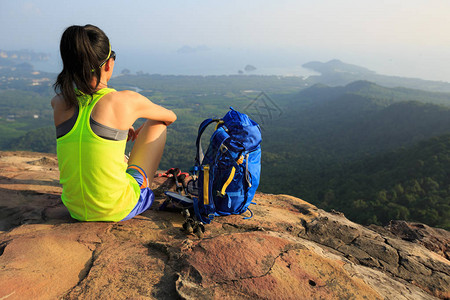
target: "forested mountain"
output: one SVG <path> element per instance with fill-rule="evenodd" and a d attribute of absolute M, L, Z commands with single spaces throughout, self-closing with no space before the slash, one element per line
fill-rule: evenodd
<path fill-rule="evenodd" d="M 340 160 L 354 158 L 361 155 L 374 153 L 412 144 L 429 137 L 444 134 L 450 131 L 450 94 L 443 94 L 424 92 L 418 93 L 414 90 L 384 88 L 369 82 L 359 81 L 343 87 L 329 87 L 321 85 L 317 85 L 293 95 L 285 96 L 280 104 L 284 107 L 283 115 L 278 121 L 266 126 L 265 138 L 271 141 L 266 147 L 269 151 L 280 148 L 289 148 L 302 149 L 300 153 L 312 153 L 322 152 L 320 156 L 328 156 Z M 448 105 L 437 105 L 432 103 L 440 103 Z"/>
<path fill-rule="evenodd" d="M 345 212 L 350 219 L 366 224 L 375 223 L 385 224 L 393 219 L 418 221 L 450 230 L 450 135 L 448 134 L 421 142 L 414 146 L 367 158 L 328 170 L 316 185 L 315 190 L 318 205 L 327 209 L 334 209 Z"/>
<path fill-rule="evenodd" d="M 389 207 L 390 214 L 386 214 L 387 206 L 381 210 L 381 204 L 369 201 L 383 189 L 387 190 L 399 183 L 407 186 L 412 182 L 418 182 L 425 185 L 429 183 L 430 174 L 398 181 L 396 174 L 416 165 L 417 160 L 426 161 L 424 157 L 414 158 L 408 153 L 409 160 L 403 160 L 401 165 L 391 164 L 389 168 L 393 171 L 382 183 L 372 182 L 371 172 L 363 167 L 366 161 L 383 161 L 383 153 L 405 148 L 413 152 L 428 145 L 424 144 L 415 146 L 418 142 L 442 135 L 450 133 L 450 106 L 433 104 L 434 103 L 450 103 L 448 95 L 423 92 L 417 93 L 413 90 L 384 88 L 368 82 L 357 82 L 346 86 L 335 88 L 319 85 L 307 89 L 283 99 L 285 111 L 279 120 L 264 127 L 262 187 L 264 191 L 275 193 L 286 193 L 298 196 L 327 209 L 337 208 L 362 223 L 382 223 L 395 216 L 425 222 L 433 222 L 435 226 L 449 226 L 444 221 L 443 210 L 448 208 L 450 197 L 448 183 L 434 179 L 442 187 L 440 200 L 431 205 L 429 211 L 417 206 L 425 204 L 427 198 L 422 198 L 411 204 L 409 213 L 403 209 L 407 206 L 394 206 L 394 201 Z M 368 178 L 365 184 L 360 190 L 354 178 L 345 174 Z M 363 192 L 368 192 L 363 199 L 372 205 L 370 210 L 360 202 L 355 202 Z M 441 173 L 446 171 L 446 165 L 442 162 L 434 165 L 434 170 Z M 433 211 L 442 211 L 431 220 L 429 214 Z M 438 155 L 438 148 L 429 147 Z M 350 167 L 354 161 L 358 161 L 357 165 Z M 432 150 L 425 154 L 432 156 Z M 354 203 L 361 203 L 355 207 Z"/>

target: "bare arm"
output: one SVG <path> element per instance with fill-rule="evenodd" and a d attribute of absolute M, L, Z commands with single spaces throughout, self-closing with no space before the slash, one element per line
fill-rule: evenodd
<path fill-rule="evenodd" d="M 92 117 L 98 122 L 107 126 L 123 130 L 131 129 L 132 126 L 137 119 L 142 118 L 162 122 L 166 125 L 169 125 L 176 120 L 176 115 L 172 111 L 165 108 L 152 102 L 147 98 L 133 91 L 122 91 L 111 93 L 106 95 L 97 103 L 92 112 Z"/>
<path fill-rule="evenodd" d="M 143 96 L 138 93 L 130 91 L 124 91 L 124 96 L 128 99 L 127 104 L 130 115 L 134 115 L 134 119 L 143 118 L 157 121 L 161 121 L 167 125 L 169 125 L 174 122 L 177 118 L 174 112 L 152 102 L 147 98 Z"/>
<path fill-rule="evenodd" d="M 135 99 L 137 107 L 139 118 L 144 118 L 162 122 L 168 125 L 174 122 L 177 118 L 174 112 L 152 102 L 147 98 L 137 93 L 136 94 L 136 99 Z"/>

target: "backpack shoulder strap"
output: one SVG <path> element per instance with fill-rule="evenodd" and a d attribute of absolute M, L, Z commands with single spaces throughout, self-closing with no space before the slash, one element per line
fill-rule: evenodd
<path fill-rule="evenodd" d="M 205 120 L 200 124 L 198 131 L 198 135 L 196 141 L 196 148 L 197 150 L 195 162 L 198 165 L 200 165 L 203 160 L 204 155 L 203 152 L 201 144 L 201 137 L 206 128 L 212 123 L 217 122 L 217 123 L 221 121 L 220 119 L 214 119 L 210 118 Z"/>

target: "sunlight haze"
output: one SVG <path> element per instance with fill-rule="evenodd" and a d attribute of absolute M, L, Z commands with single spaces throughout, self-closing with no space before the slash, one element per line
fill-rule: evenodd
<path fill-rule="evenodd" d="M 144 68 L 145 72 L 154 73 L 205 74 L 223 72 L 233 73 L 246 64 L 253 64 L 270 72 L 295 75 L 296 68 L 311 60 L 326 61 L 336 59 L 366 67 L 382 74 L 450 81 L 450 24 L 448 20 L 450 2 L 442 0 L 382 1 L 333 1 L 329 0 L 315 1 L 234 1 L 127 1 L 20 1 L 0 0 L 0 49 L 7 50 L 28 49 L 58 55 L 59 40 L 64 28 L 74 24 L 95 24 L 105 31 L 117 51 L 119 68 Z M 190 53 L 181 54 L 176 51 L 187 46 Z"/>

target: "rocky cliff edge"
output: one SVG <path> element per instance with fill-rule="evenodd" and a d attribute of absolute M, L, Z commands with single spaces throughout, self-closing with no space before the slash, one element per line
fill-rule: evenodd
<path fill-rule="evenodd" d="M 449 232 L 419 224 L 395 221 L 385 227 L 365 227 L 351 222 L 338 212 L 328 213 L 300 199 L 285 195 L 256 194 L 255 199 L 257 205 L 252 205 L 254 217 L 245 221 L 242 216 L 217 217 L 207 228 L 203 239 L 182 232 L 183 217 L 179 213 L 158 211 L 156 203 L 152 209 L 129 221 L 117 223 L 98 222 L 84 223 L 72 220 L 61 203 L 56 156 L 46 154 L 19 152 L 0 152 L 0 299 L 178 299 L 395 299 L 449 299 L 450 292 Z M 167 178 L 158 178 L 153 187 L 158 192 L 171 186 Z"/>

